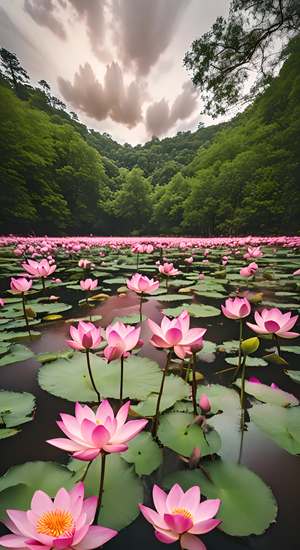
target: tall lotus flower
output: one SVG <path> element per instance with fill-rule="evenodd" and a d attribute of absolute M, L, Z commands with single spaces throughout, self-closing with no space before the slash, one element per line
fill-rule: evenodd
<path fill-rule="evenodd" d="M 78 402 L 75 407 L 75 417 L 71 415 L 62 413 L 60 414 L 61 420 L 56 423 L 67 437 L 47 440 L 49 444 L 72 453 L 73 457 L 80 460 L 87 461 L 95 459 L 101 452 L 110 453 L 125 452 L 128 448 L 128 442 L 136 436 L 146 425 L 148 421 L 144 419 L 134 420 L 127 421 L 128 414 L 130 406 L 130 401 L 127 401 L 119 410 L 115 417 L 115 415 L 108 400 L 103 400 L 95 413 L 88 405 L 81 406 Z"/>
<path fill-rule="evenodd" d="M 4 307 L 5 303 L 4 299 L 0 298 L 0 308 Z"/>
<path fill-rule="evenodd" d="M 22 298 L 22 301 L 23 313 L 26 326 L 30 339 L 31 337 L 30 327 L 29 323 L 26 308 L 25 297 L 25 293 L 31 289 L 32 285 L 32 281 L 22 277 L 17 279 L 12 277 L 10 281 L 10 287 L 13 293 L 17 294 L 21 294 Z"/>
<path fill-rule="evenodd" d="M 84 350 L 94 349 L 98 348 L 102 340 L 101 334 L 101 330 L 94 325 L 93 323 L 89 322 L 80 321 L 78 324 L 78 328 L 72 325 L 70 328 L 70 333 L 71 339 L 67 340 L 67 344 L 72 348 L 76 350 L 86 351 Z"/>
<path fill-rule="evenodd" d="M 85 270 L 90 269 L 92 265 L 91 261 L 87 259 L 80 259 L 78 263 L 78 265 L 79 267 L 84 269 Z"/>
<path fill-rule="evenodd" d="M 250 314 L 251 310 L 251 306 L 247 298 L 241 298 L 235 297 L 234 299 L 228 298 L 225 302 L 225 306 L 221 305 L 222 312 L 227 318 L 236 320 L 241 319 L 246 317 Z"/>
<path fill-rule="evenodd" d="M 140 327 L 134 328 L 136 327 L 130 325 L 126 325 L 119 321 L 113 324 L 112 324 L 107 327 L 105 332 L 108 345 L 104 350 L 104 355 L 108 362 L 122 357 L 126 358 L 130 355 L 130 351 L 139 346 L 140 340 L 139 340 L 141 329 Z"/>
<path fill-rule="evenodd" d="M 2 522 L 14 533 L 0 537 L 0 545 L 6 548 L 49 550 L 52 548 L 80 550 L 92 550 L 98 548 L 117 535 L 117 531 L 98 525 L 92 525 L 97 507 L 97 497 L 90 497 L 84 500 L 84 484 L 80 482 L 70 491 L 60 488 L 53 500 L 44 491 L 36 490 L 31 501 L 31 508 L 26 511 L 8 509 L 7 513 L 9 520 Z"/>
<path fill-rule="evenodd" d="M 117 322 L 107 327 L 105 332 L 108 345 L 104 350 L 104 355 L 108 362 L 120 358 L 121 362 L 120 389 L 120 400 L 123 400 L 123 381 L 124 359 L 130 355 L 130 351 L 140 346 L 143 342 L 139 339 L 140 337 L 141 328 L 123 324 L 122 322 Z"/>
<path fill-rule="evenodd" d="M 56 269 L 56 265 L 54 264 L 50 265 L 49 261 L 46 259 L 42 259 L 40 262 L 33 260 L 28 259 L 27 263 L 23 262 L 22 266 L 31 276 L 42 279 L 43 286 L 43 288 L 45 283 L 44 279 L 51 275 Z"/>
<path fill-rule="evenodd" d="M 18 278 L 14 278 L 12 277 L 10 281 L 10 287 L 13 293 L 19 294 L 24 293 L 30 290 L 32 286 L 32 281 L 22 277 Z"/>
<path fill-rule="evenodd" d="M 164 264 L 158 266 L 159 272 L 167 277 L 171 276 L 175 276 L 181 273 L 178 269 L 174 268 L 174 267 L 173 263 L 169 263 L 165 262 Z"/>
<path fill-rule="evenodd" d="M 244 255 L 245 260 L 246 259 L 253 258 L 259 258 L 263 256 L 263 254 L 259 246 L 257 247 L 251 247 L 249 246 L 247 251 Z"/>
<path fill-rule="evenodd" d="M 258 334 L 272 334 L 282 338 L 292 339 L 297 337 L 300 334 L 295 332 L 290 332 L 296 323 L 299 315 L 292 316 L 292 312 L 283 313 L 277 308 L 270 309 L 263 309 L 260 314 L 257 310 L 254 315 L 257 325 L 247 322 L 248 327 Z"/>
<path fill-rule="evenodd" d="M 72 325 L 70 328 L 70 333 L 71 339 L 66 341 L 69 346 L 74 349 L 80 351 L 85 351 L 86 355 L 88 371 L 91 383 L 96 394 L 97 394 L 98 401 L 100 404 L 100 394 L 95 383 L 91 367 L 89 354 L 90 350 L 98 348 L 102 340 L 101 334 L 101 330 L 94 325 L 93 323 L 89 322 L 80 321 L 78 324 L 78 328 Z"/>
<path fill-rule="evenodd" d="M 202 338 L 208 329 L 200 328 L 189 328 L 190 324 L 190 317 L 187 311 L 185 310 L 177 317 L 172 320 L 165 316 L 163 318 L 160 326 L 150 319 L 148 321 L 149 326 L 153 334 L 150 340 L 151 344 L 156 347 L 169 349 L 173 348 L 175 353 L 179 358 L 184 359 L 186 355 L 190 353 L 192 347 L 202 343 Z"/>
<path fill-rule="evenodd" d="M 153 278 L 151 279 L 138 273 L 137 273 L 133 275 L 131 279 L 127 279 L 127 281 L 126 281 L 128 289 L 132 290 L 137 293 L 140 294 L 151 294 L 151 293 L 156 291 L 159 287 L 159 281 L 155 281 Z"/>
<path fill-rule="evenodd" d="M 191 265 L 193 262 L 193 256 L 191 256 L 186 258 L 185 257 L 184 261 L 186 264 Z"/>
<path fill-rule="evenodd" d="M 94 290 L 97 286 L 98 285 L 98 281 L 97 279 L 93 280 L 89 278 L 80 281 L 80 286 L 83 291 L 90 291 Z"/>
<path fill-rule="evenodd" d="M 192 390 L 194 410 L 196 415 L 196 378 L 195 374 L 196 362 L 196 351 L 202 348 L 203 344 L 202 338 L 207 329 L 199 328 L 190 329 L 190 316 L 185 309 L 178 317 L 172 320 L 166 317 L 163 318 L 160 326 L 148 318 L 148 324 L 153 334 L 149 342 L 156 347 L 172 350 L 173 349 L 175 353 L 179 358 L 183 359 L 188 355 L 193 355 L 193 379 Z M 156 436 L 160 410 L 160 404 L 164 387 L 165 379 L 168 369 L 171 356 L 171 351 L 169 351 L 164 371 L 158 396 L 155 415 L 153 423 L 152 432 L 153 436 Z"/>
<path fill-rule="evenodd" d="M 179 540 L 182 549 L 191 550 L 206 550 L 206 546 L 196 535 L 204 534 L 216 528 L 222 521 L 214 518 L 218 511 L 221 503 L 220 499 L 210 499 L 200 503 L 200 490 L 199 486 L 193 486 L 188 491 L 184 492 L 178 484 L 174 484 L 168 495 L 156 485 L 154 485 L 152 495 L 156 511 L 140 503 L 140 510 L 147 521 L 152 524 L 155 530 L 155 535 L 158 540 L 163 543 L 170 544 Z"/>
<path fill-rule="evenodd" d="M 127 279 L 127 287 L 135 292 L 140 295 L 140 305 L 139 309 L 140 317 L 140 322 L 142 322 L 142 312 L 143 294 L 150 294 L 156 291 L 159 287 L 159 281 L 155 281 L 153 278 L 151 279 L 136 272 L 131 279 Z"/>
<path fill-rule="evenodd" d="M 243 277 L 247 277 L 247 278 L 252 276 L 255 275 L 255 274 L 258 269 L 258 266 L 254 261 L 247 266 L 243 268 L 241 268 L 240 273 L 241 276 Z"/>

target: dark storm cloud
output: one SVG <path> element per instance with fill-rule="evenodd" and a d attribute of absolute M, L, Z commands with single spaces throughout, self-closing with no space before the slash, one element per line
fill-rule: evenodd
<path fill-rule="evenodd" d="M 119 55 L 125 66 L 129 67 L 133 65 L 139 75 L 146 75 L 165 50 L 171 41 L 175 33 L 180 17 L 191 0 L 112 0 L 112 6 L 114 18 L 116 41 L 119 51 Z"/>
<path fill-rule="evenodd" d="M 135 81 L 131 82 L 127 87 L 124 82 L 122 72 L 118 63 L 112 63 L 107 66 L 103 84 L 97 79 L 92 68 L 88 62 L 84 66 L 80 66 L 78 71 L 75 75 L 73 84 L 61 77 L 57 78 L 60 91 L 66 101 L 71 104 L 74 109 L 79 109 L 90 117 L 100 121 L 108 117 L 115 121 L 123 124 L 130 128 L 136 126 L 142 119 L 142 112 L 141 110 L 145 95 L 143 88 Z"/>
<path fill-rule="evenodd" d="M 63 25 L 60 20 L 56 17 L 55 13 L 57 9 L 57 5 L 54 0 L 24 0 L 24 9 L 32 18 L 36 23 L 40 25 L 48 28 L 57 36 L 62 39 L 66 39 L 66 33 Z"/>
<path fill-rule="evenodd" d="M 149 135 L 159 136 L 169 131 L 178 121 L 187 119 L 190 117 L 197 107 L 197 101 L 198 93 L 197 91 L 190 82 L 185 82 L 182 87 L 182 91 L 176 98 L 171 108 L 168 103 L 164 98 L 158 102 L 156 102 L 149 106 L 146 113 L 146 128 Z"/>

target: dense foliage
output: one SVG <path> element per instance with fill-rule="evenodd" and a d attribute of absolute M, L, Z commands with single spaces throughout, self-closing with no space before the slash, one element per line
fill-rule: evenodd
<path fill-rule="evenodd" d="M 208 235 L 252 233 L 278 234 L 297 233 L 299 229 L 300 203 L 299 189 L 299 94 L 300 90 L 299 67 L 300 40 L 295 38 L 289 45 L 289 56 L 278 77 L 273 80 L 268 88 L 245 112 L 226 124 L 199 128 L 195 133 L 183 132 L 172 138 L 159 139 L 155 137 L 143 146 L 120 145 L 109 136 L 89 129 L 80 123 L 75 113 L 68 114 L 63 103 L 53 95 L 47 82 L 41 80 L 37 88 L 31 87 L 24 71 L 14 56 L 5 50 L 0 51 L 3 66 L 0 84 L 1 164 L 0 168 L 1 232 L 31 232 L 53 234 L 177 234 Z M 9 69 L 13 61 L 13 75 Z"/>

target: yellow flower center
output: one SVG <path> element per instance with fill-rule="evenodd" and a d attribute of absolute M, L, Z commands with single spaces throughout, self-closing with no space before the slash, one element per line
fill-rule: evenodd
<path fill-rule="evenodd" d="M 63 510 L 58 509 L 56 510 L 50 511 L 43 514 L 39 519 L 36 526 L 37 533 L 43 534 L 54 537 L 58 537 L 62 535 L 68 535 L 72 532 L 74 523 L 73 522 L 73 518 L 70 512 Z"/>
<path fill-rule="evenodd" d="M 181 515 L 187 519 L 188 519 L 192 520 L 193 518 L 191 513 L 187 510 L 183 508 L 176 508 L 172 509 L 172 514 L 175 515 Z"/>
<path fill-rule="evenodd" d="M 103 424 L 101 420 L 100 419 L 96 419 L 96 424 L 98 425 L 102 425 Z"/>

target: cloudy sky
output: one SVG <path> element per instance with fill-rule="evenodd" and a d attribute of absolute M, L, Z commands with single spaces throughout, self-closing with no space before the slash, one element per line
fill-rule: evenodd
<path fill-rule="evenodd" d="M 154 135 L 161 137 L 175 134 L 179 131 L 194 130 L 200 121 L 206 124 L 216 123 L 208 117 L 199 115 L 201 108 L 201 96 L 193 87 L 182 60 L 193 40 L 208 30 L 218 15 L 227 15 L 229 0 L 0 0 L 0 44 L 16 54 L 30 75 L 33 82 L 43 79 L 49 83 L 54 94 L 65 102 L 70 110 L 76 111 L 82 121 L 92 128 L 110 133 L 116 141 L 134 144 L 147 141 Z"/>

